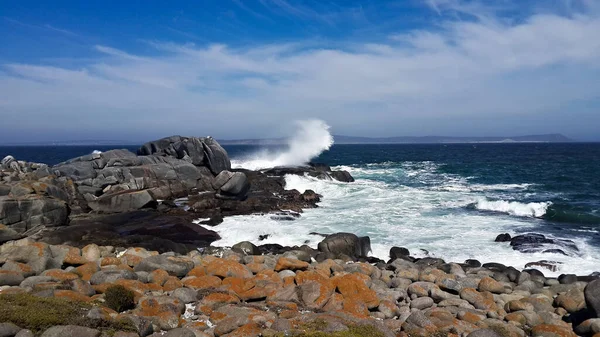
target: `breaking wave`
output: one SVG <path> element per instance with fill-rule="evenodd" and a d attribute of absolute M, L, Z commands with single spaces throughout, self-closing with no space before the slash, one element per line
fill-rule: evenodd
<path fill-rule="evenodd" d="M 553 203 L 549 202 L 539 202 L 523 203 L 515 201 L 509 201 L 501 200 L 491 201 L 483 198 L 472 204 L 473 208 L 480 210 L 504 213 L 511 215 L 525 217 L 531 217 L 540 218 L 544 216 L 548 208 Z"/>
<path fill-rule="evenodd" d="M 307 164 L 312 159 L 318 156 L 323 152 L 328 150 L 333 144 L 333 137 L 329 131 L 330 127 L 323 121 L 319 120 L 305 120 L 296 122 L 297 128 L 296 133 L 288 139 L 284 150 L 275 152 L 271 152 L 267 150 L 263 150 L 236 161 L 232 162 L 233 166 L 243 168 L 254 170 L 282 166 L 299 166 Z"/>

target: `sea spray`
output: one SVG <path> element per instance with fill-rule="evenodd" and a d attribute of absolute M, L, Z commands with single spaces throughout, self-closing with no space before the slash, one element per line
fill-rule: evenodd
<path fill-rule="evenodd" d="M 293 136 L 287 140 L 286 148 L 282 151 L 274 152 L 263 150 L 246 157 L 241 161 L 233 161 L 233 166 L 254 170 L 282 166 L 299 166 L 307 164 L 311 160 L 330 148 L 333 144 L 333 138 L 329 131 L 330 127 L 322 120 L 304 120 L 300 121 L 296 121 L 297 129 Z"/>

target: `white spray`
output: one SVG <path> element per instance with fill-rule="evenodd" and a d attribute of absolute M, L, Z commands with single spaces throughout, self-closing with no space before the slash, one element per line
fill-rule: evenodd
<path fill-rule="evenodd" d="M 298 127 L 295 134 L 287 140 L 287 148 L 281 152 L 273 153 L 266 151 L 262 151 L 251 156 L 241 161 L 233 161 L 234 166 L 253 170 L 281 166 L 298 166 L 306 164 L 312 159 L 318 156 L 324 151 L 328 150 L 333 144 L 333 138 L 329 131 L 330 127 L 322 120 L 305 120 L 294 122 Z"/>

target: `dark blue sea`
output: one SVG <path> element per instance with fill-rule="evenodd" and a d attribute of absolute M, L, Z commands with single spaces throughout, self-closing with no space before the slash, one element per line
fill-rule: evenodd
<path fill-rule="evenodd" d="M 286 177 L 287 187 L 301 190 L 312 189 L 324 196 L 319 209 L 305 211 L 299 220 L 291 222 L 276 221 L 266 216 L 244 216 L 229 218 L 216 228 L 224 239 L 217 244 L 228 245 L 244 240 L 257 241 L 259 235 L 270 234 L 266 243 L 297 244 L 319 242 L 310 232 L 330 232 L 345 231 L 370 236 L 374 255 L 384 258 L 392 245 L 408 247 L 414 255 L 433 255 L 460 262 L 468 258 L 501 262 L 522 268 L 528 262 L 543 260 L 555 261 L 559 268 L 556 273 L 571 272 L 582 274 L 600 271 L 600 143 L 505 143 L 499 144 L 426 144 L 336 145 L 313 160 L 349 171 L 358 181 L 348 184 L 302 177 Z M 127 148 L 135 152 L 138 147 L 100 146 L 44 146 L 40 147 L 0 147 L 0 158 L 9 154 L 21 160 L 47 163 L 51 165 L 97 150 L 104 151 L 114 148 Z M 527 232 L 540 233 L 550 237 L 573 240 L 578 250 L 566 251 L 567 255 L 550 253 L 522 253 L 514 250 L 506 243 L 493 243 L 495 236 L 506 231 L 514 235 Z M 235 166 L 254 168 L 266 149 L 251 146 L 225 146 Z M 271 153 L 286 150 L 270 148 Z"/>

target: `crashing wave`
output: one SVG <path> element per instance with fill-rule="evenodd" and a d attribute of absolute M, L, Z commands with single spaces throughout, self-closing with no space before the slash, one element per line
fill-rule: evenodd
<path fill-rule="evenodd" d="M 249 156 L 242 160 L 238 161 L 232 161 L 234 166 L 253 170 L 255 170 L 280 166 L 299 166 L 307 164 L 312 159 L 319 156 L 323 152 L 329 149 L 333 144 L 333 137 L 329 131 L 329 126 L 323 121 L 317 120 L 296 121 L 298 128 L 296 132 L 292 137 L 288 139 L 286 149 L 278 152 L 271 152 L 264 150 Z"/>
<path fill-rule="evenodd" d="M 548 208 L 552 204 L 551 202 L 523 203 L 515 201 L 508 201 L 502 200 L 492 201 L 485 199 L 481 199 L 473 204 L 473 208 L 480 210 L 504 213 L 511 215 L 525 217 L 531 217 L 540 218 L 544 216 Z"/>

